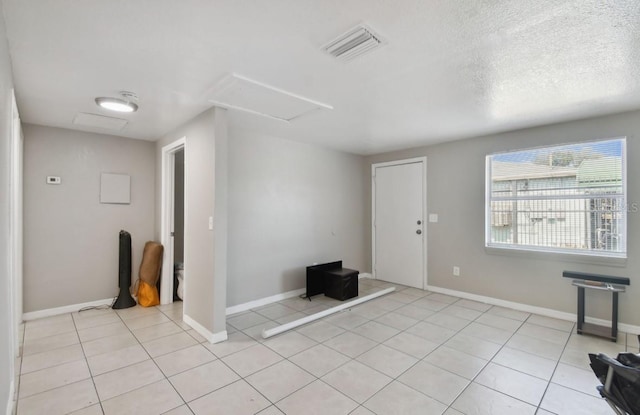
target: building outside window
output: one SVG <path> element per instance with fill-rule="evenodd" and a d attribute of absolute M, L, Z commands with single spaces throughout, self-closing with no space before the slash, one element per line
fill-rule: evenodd
<path fill-rule="evenodd" d="M 626 166 L 625 138 L 522 150 L 491 155 L 487 156 L 486 246 L 494 248 L 517 249 L 617 257 L 626 257 Z"/>

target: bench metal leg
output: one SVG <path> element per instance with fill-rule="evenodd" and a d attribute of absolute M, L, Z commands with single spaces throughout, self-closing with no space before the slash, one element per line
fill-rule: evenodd
<path fill-rule="evenodd" d="M 617 336 L 618 314 L 618 292 L 612 292 L 612 329 L 611 327 L 612 342 L 616 342 Z"/>
<path fill-rule="evenodd" d="M 585 289 L 582 287 L 578 287 L 577 291 L 578 296 L 577 300 L 578 306 L 577 327 L 577 331 L 580 335 L 582 332 L 583 326 L 585 318 Z"/>

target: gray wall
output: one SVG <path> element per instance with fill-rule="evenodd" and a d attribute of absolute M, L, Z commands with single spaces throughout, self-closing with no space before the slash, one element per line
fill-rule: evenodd
<path fill-rule="evenodd" d="M 24 200 L 24 311 L 26 312 L 109 298 L 118 294 L 118 233 L 122 228 L 132 234 L 132 283 L 137 279 L 143 245 L 154 236 L 155 144 L 150 142 L 41 126 L 25 125 Z M 102 172 L 129 174 L 131 178 L 131 205 L 99 204 L 100 178 Z M 47 185 L 45 179 L 47 175 L 61 176 L 62 185 Z"/>
<path fill-rule="evenodd" d="M 342 259 L 345 266 L 369 272 L 369 254 L 365 249 L 369 229 L 366 214 L 368 202 L 366 198 L 369 179 L 364 173 L 364 158 L 307 144 L 271 137 L 259 136 L 232 130 L 229 151 L 229 233 L 228 306 L 234 305 L 305 287 L 305 266 L 312 264 Z"/>
<path fill-rule="evenodd" d="M 9 198 L 10 190 L 9 181 L 11 122 L 11 91 L 13 87 L 12 80 L 12 72 L 6 37 L 4 18 L 0 9 L 0 294 L 0 407 L 3 412 L 10 400 L 11 367 L 14 363 L 12 352 L 12 344 L 16 338 L 11 320 L 11 291 L 9 263 L 10 250 L 9 243 L 10 217 L 9 206 L 10 202 Z"/>
<path fill-rule="evenodd" d="M 204 112 L 174 131 L 166 135 L 156 143 L 157 182 L 156 201 L 158 208 L 158 219 L 156 223 L 156 234 L 158 238 L 160 233 L 161 161 L 162 147 L 183 137 L 186 137 L 185 154 L 185 243 L 184 258 L 185 270 L 184 313 L 193 319 L 212 333 L 219 333 L 225 331 L 226 285 L 226 255 L 219 259 L 218 255 L 226 253 L 226 237 L 224 237 L 227 218 L 225 206 L 226 196 L 225 182 L 221 180 L 224 176 L 224 163 L 217 163 L 219 158 L 226 159 L 226 111 L 212 109 Z M 208 230 L 208 217 L 214 217 L 214 231 Z"/>
<path fill-rule="evenodd" d="M 439 223 L 428 223 L 428 277 L 430 285 L 566 312 L 576 313 L 576 290 L 562 275 L 563 269 L 624 276 L 631 278 L 631 285 L 626 293 L 620 295 L 620 322 L 640 326 L 640 302 L 636 301 L 640 291 L 640 257 L 637 252 L 640 245 L 640 213 L 633 211 L 628 214 L 628 259 L 625 266 L 615 266 L 577 261 L 567 257 L 541 254 L 507 255 L 490 254 L 484 250 L 485 174 L 485 155 L 496 152 L 562 143 L 626 136 L 628 156 L 628 204 L 640 202 L 640 111 L 623 114 L 553 125 L 453 142 L 369 157 L 365 169 L 366 174 L 370 174 L 370 163 L 422 156 L 428 157 L 428 212 L 439 214 Z M 590 294 L 587 298 L 587 315 L 610 320 L 610 295 Z M 452 277 L 453 265 L 461 266 L 461 277 Z M 367 203 L 368 221 L 370 225 L 370 203 Z"/>

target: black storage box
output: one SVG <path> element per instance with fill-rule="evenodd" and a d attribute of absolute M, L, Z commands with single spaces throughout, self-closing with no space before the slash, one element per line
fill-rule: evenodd
<path fill-rule="evenodd" d="M 337 300 L 343 301 L 347 299 L 353 298 L 358 296 L 358 278 L 359 272 L 355 270 L 343 268 L 337 268 L 339 269 L 328 270 L 324 272 L 324 295 Z"/>

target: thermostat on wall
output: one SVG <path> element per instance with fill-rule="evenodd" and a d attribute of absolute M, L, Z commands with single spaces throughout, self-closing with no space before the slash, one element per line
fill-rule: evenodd
<path fill-rule="evenodd" d="M 53 184 L 57 185 L 61 184 L 61 178 L 58 176 L 47 176 L 46 181 L 47 184 Z"/>

